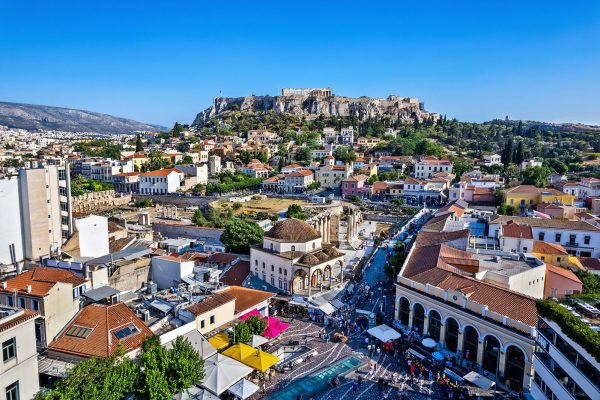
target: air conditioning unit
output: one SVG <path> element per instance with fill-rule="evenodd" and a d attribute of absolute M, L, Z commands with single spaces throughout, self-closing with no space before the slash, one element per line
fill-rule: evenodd
<path fill-rule="evenodd" d="M 150 311 L 146 309 L 144 309 L 140 314 L 140 318 L 145 322 L 149 321 L 150 317 Z"/>

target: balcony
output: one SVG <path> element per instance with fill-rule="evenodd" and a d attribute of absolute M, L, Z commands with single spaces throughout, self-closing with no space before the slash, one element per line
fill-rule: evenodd
<path fill-rule="evenodd" d="M 578 242 L 570 241 L 569 242 L 565 242 L 563 246 L 566 247 L 579 247 L 579 243 Z"/>

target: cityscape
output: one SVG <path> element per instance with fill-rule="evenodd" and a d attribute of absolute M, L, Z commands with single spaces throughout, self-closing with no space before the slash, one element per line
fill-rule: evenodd
<path fill-rule="evenodd" d="M 451 100 L 429 89 L 444 71 L 403 80 L 410 94 L 384 66 L 376 78 L 329 74 L 317 61 L 329 44 L 297 32 L 263 33 L 245 31 L 253 22 L 279 16 L 292 23 L 289 12 L 310 15 L 304 6 L 240 5 L 231 14 L 231 32 L 212 31 L 216 5 L 206 5 L 198 33 L 190 31 L 192 9 L 150 3 L 136 18 L 154 21 L 176 15 L 180 25 L 161 33 L 143 22 L 121 25 L 123 16 L 137 13 L 130 5 L 92 7 L 63 5 L 30 11 L 35 33 L 46 29 L 38 51 L 56 50 L 76 61 L 84 51 L 59 22 L 51 25 L 37 14 L 54 15 L 57 21 L 87 15 L 89 27 L 74 23 L 98 54 L 114 54 L 127 39 L 127 52 L 138 53 L 151 41 L 156 48 L 220 37 L 205 49 L 271 49 L 268 54 L 247 55 L 246 71 L 231 70 L 220 50 L 210 60 L 223 63 L 209 75 L 192 77 L 204 103 L 191 104 L 183 86 L 175 97 L 162 92 L 155 66 L 138 64 L 134 74 L 121 80 L 129 58 L 99 74 L 95 66 L 74 61 L 72 81 L 40 67 L 39 75 L 0 67 L 9 84 L 0 90 L 0 231 L 0 400 L 172 400 L 474 399 L 600 400 L 600 119 L 584 99 L 557 92 L 513 106 L 491 101 L 492 93 L 468 104 L 459 90 Z M 314 4 L 334 21 L 389 21 L 393 17 L 449 46 L 466 47 L 464 57 L 475 56 L 470 44 L 506 40 L 517 53 L 523 40 L 548 45 L 537 33 L 525 32 L 519 16 L 489 15 L 490 25 L 478 37 L 479 21 L 469 28 L 452 25 L 436 34 L 408 21 L 432 12 L 420 6 L 383 5 L 361 12 Z M 557 23 L 554 41 L 577 34 L 583 43 L 600 30 L 595 7 L 554 5 L 547 18 Z M 288 76 L 278 66 L 256 65 L 289 54 L 277 46 L 281 39 L 307 57 L 303 45 L 315 45 L 312 67 L 289 66 Z M 171 60 L 170 74 L 189 74 L 184 64 L 197 62 L 197 53 Z M 407 30 L 392 33 L 399 46 L 427 40 Z M 10 35 L 5 54 L 25 49 L 28 38 Z M 100 17 L 114 24 L 114 33 L 94 37 Z M 573 75 L 573 91 L 599 88 L 597 80 L 582 83 Z M 562 26 L 559 6 L 581 24 Z M 23 5 L 9 5 L 6 16 L 26 14 Z M 565 100 L 563 115 L 547 104 L 559 97 Z M 538 15 L 540 4 L 523 6 L 525 15 Z M 566 46 L 564 50 L 583 57 L 589 49 Z M 157 96 L 144 95 L 142 86 L 155 84 Z M 455 71 L 461 85 L 480 85 Z M 513 77 L 533 92 L 537 83 Z M 346 27 L 360 48 L 357 27 Z M 39 92 L 30 90 L 29 79 L 40 80 Z M 557 63 L 540 67 L 540 80 Z M 485 4 L 459 20 L 489 10 Z M 43 89 L 60 82 L 65 92 Z M 136 97 L 119 98 L 126 86 Z M 325 25 L 332 44 L 339 38 Z M 80 93 L 79 78 L 89 83 Z M 375 32 L 360 32 L 375 41 Z M 225 90 L 214 90 L 215 79 Z"/>

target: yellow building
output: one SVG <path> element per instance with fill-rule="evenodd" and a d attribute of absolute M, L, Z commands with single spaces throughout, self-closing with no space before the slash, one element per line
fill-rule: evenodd
<path fill-rule="evenodd" d="M 572 205 L 576 196 L 561 192 L 555 189 L 543 188 L 538 188 L 532 185 L 519 185 L 505 191 L 505 204 L 514 206 L 515 208 L 522 209 L 526 208 L 533 209 L 537 204 L 544 203 L 550 203 L 568 205 Z"/>
<path fill-rule="evenodd" d="M 539 259 L 546 263 L 548 263 L 573 270 L 578 270 L 583 269 L 582 265 L 577 257 L 570 255 L 562 245 L 534 240 L 533 245 L 532 254 Z"/>
<path fill-rule="evenodd" d="M 149 158 L 147 156 L 144 152 L 137 152 L 132 155 L 126 158 L 127 159 L 132 161 L 134 168 L 134 169 L 141 170 L 142 165 L 143 165 L 149 162 Z"/>

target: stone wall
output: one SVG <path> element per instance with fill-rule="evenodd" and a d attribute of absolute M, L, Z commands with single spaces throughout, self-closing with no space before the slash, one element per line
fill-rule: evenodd
<path fill-rule="evenodd" d="M 72 204 L 73 212 L 78 213 L 89 213 L 106 211 L 126 205 L 132 200 L 132 196 L 129 194 L 118 194 L 114 190 L 86 193 L 82 195 L 72 197 Z"/>
<path fill-rule="evenodd" d="M 193 207 L 199 207 L 203 209 L 207 209 L 210 203 L 217 200 L 227 200 L 228 197 L 195 196 L 167 195 L 137 195 L 137 194 L 132 196 L 135 201 L 148 199 L 152 200 L 153 204 L 170 205 L 174 205 L 180 208 Z"/>

